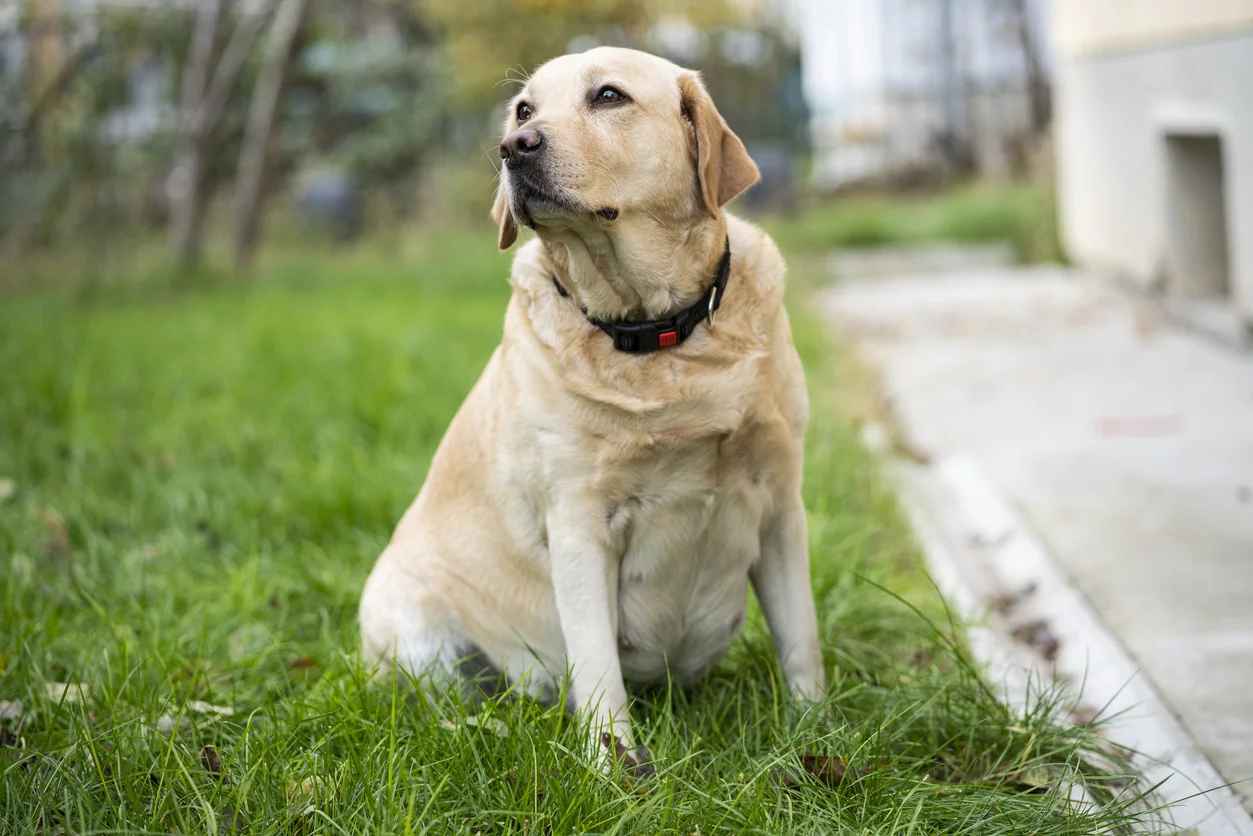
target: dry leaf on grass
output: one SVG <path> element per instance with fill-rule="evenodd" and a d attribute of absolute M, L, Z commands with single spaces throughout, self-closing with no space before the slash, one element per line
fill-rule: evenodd
<path fill-rule="evenodd" d="M 1072 720 L 1079 726 L 1090 726 L 1095 725 L 1100 713 L 1098 710 L 1088 706 L 1077 705 L 1070 708 L 1070 715 Z"/>
<path fill-rule="evenodd" d="M 156 724 L 156 731 L 161 734 L 169 736 L 181 732 L 187 731 L 191 729 L 193 724 L 190 718 L 184 715 L 178 716 L 168 714 L 160 716 Z"/>
<path fill-rule="evenodd" d="M 90 690 L 88 685 L 80 683 L 49 682 L 45 686 L 47 696 L 49 700 L 59 703 L 72 704 L 83 702 L 88 699 Z"/>
<path fill-rule="evenodd" d="M 217 774 L 222 773 L 222 766 L 220 757 L 214 745 L 207 745 L 200 750 L 198 758 L 202 766 L 208 771 Z"/>
<path fill-rule="evenodd" d="M 485 717 L 481 718 L 473 715 L 466 718 L 465 724 L 468 726 L 482 728 L 502 738 L 509 736 L 509 730 L 506 724 L 502 721 L 498 719 L 490 717 Z"/>
<path fill-rule="evenodd" d="M 24 706 L 20 700 L 13 701 L 0 701 L 0 721 L 20 720 Z"/>
<path fill-rule="evenodd" d="M 290 800 L 328 799 L 334 797 L 335 785 L 327 779 L 320 776 L 310 776 L 298 781 L 290 779 L 285 782 L 285 793 Z"/>
<path fill-rule="evenodd" d="M 1012 629 L 1010 633 L 1012 638 L 1034 649 L 1047 661 L 1051 662 L 1056 660 L 1060 647 L 1060 642 L 1052 631 L 1050 625 L 1042 619 L 1018 626 Z"/>
<path fill-rule="evenodd" d="M 305 669 L 318 666 L 317 660 L 310 656 L 304 656 L 296 659 L 289 663 L 288 668 L 292 670 Z"/>
<path fill-rule="evenodd" d="M 865 770 L 850 770 L 844 760 L 836 756 L 806 754 L 799 757 L 801 771 L 778 769 L 772 770 L 771 776 L 785 787 L 794 787 L 802 785 L 805 781 L 801 774 L 810 776 L 826 786 L 834 788 L 842 785 L 845 780 L 860 778 L 865 774 Z"/>
<path fill-rule="evenodd" d="M 48 534 L 46 549 L 50 556 L 57 557 L 66 555 L 70 552 L 71 544 L 64 518 L 57 509 L 50 506 L 44 508 L 41 514 L 42 521 Z"/>
<path fill-rule="evenodd" d="M 489 731 L 499 737 L 508 737 L 509 730 L 506 724 L 499 719 L 488 717 L 481 718 L 474 715 L 467 717 L 463 725 L 447 720 L 441 720 L 440 725 L 444 728 L 451 731 L 457 731 L 464 727 L 480 728 Z"/>
<path fill-rule="evenodd" d="M 199 700 L 194 700 L 187 703 L 188 710 L 197 714 L 210 714 L 219 717 L 229 717 L 234 716 L 235 712 L 233 708 L 229 707 L 213 705 L 207 702 Z"/>

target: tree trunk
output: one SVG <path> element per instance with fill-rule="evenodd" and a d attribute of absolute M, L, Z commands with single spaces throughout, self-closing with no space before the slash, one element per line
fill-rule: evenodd
<path fill-rule="evenodd" d="M 192 43 L 182 81 L 180 123 L 181 144 L 169 182 L 171 202 L 171 238 L 177 257 L 184 262 L 198 261 L 201 252 L 204 205 L 203 161 L 208 131 L 202 130 L 196 115 L 206 91 L 221 10 L 221 0 L 198 0 Z"/>
<path fill-rule="evenodd" d="M 1022 55 L 1026 76 L 1030 118 L 1030 131 L 1033 136 L 1038 136 L 1046 132 L 1050 125 L 1052 116 L 1051 89 L 1043 69 L 1039 49 L 1033 35 L 1033 24 L 1030 5 L 1027 0 L 1010 0 L 1009 5 L 1011 13 L 1015 19 L 1015 29 Z"/>
<path fill-rule="evenodd" d="M 235 212 L 236 218 L 235 255 L 237 266 L 244 267 L 251 262 L 257 241 L 263 195 L 267 150 L 293 44 L 307 9 L 307 0 L 280 0 L 253 96 L 241 151 L 237 180 Z"/>
<path fill-rule="evenodd" d="M 215 127 L 222 113 L 250 52 L 268 17 L 268 9 L 247 17 L 241 17 L 219 59 L 211 81 L 206 86 L 204 94 L 194 114 L 195 125 L 207 135 Z"/>

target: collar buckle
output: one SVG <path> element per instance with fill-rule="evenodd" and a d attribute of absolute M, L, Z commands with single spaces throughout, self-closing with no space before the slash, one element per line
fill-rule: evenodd
<path fill-rule="evenodd" d="M 716 311 L 720 306 L 726 283 L 729 277 L 731 258 L 730 244 L 728 236 L 717 273 L 709 290 L 690 307 L 667 319 L 639 322 L 607 322 L 593 319 L 582 309 L 589 322 L 610 336 L 616 349 L 630 353 L 647 353 L 662 348 L 682 344 L 695 330 L 702 317 L 711 329 L 714 324 Z M 560 296 L 567 298 L 570 294 L 553 273 L 552 281 Z"/>

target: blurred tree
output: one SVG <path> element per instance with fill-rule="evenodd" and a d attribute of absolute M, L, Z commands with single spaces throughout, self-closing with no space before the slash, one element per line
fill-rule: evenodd
<path fill-rule="evenodd" d="M 501 89 L 506 78 L 520 79 L 549 58 L 598 44 L 656 49 L 650 41 L 654 26 L 672 21 L 703 31 L 715 26 L 750 25 L 756 19 L 751 4 L 726 0 L 549 0 L 427 0 L 422 4 L 438 33 L 453 68 L 457 97 L 471 108 L 491 109 L 513 93 Z"/>
<path fill-rule="evenodd" d="M 283 121 L 284 143 L 298 166 L 298 193 L 310 173 L 332 174 L 356 188 L 385 195 L 401 217 L 412 209 L 417 173 L 444 142 L 449 117 L 461 106 L 452 95 L 441 52 L 428 23 L 409 3 L 360 1 L 322 8 L 310 19 L 308 42 L 293 69 L 287 110 Z"/>
<path fill-rule="evenodd" d="M 308 0 L 280 0 L 267 43 L 265 54 L 253 95 L 237 176 L 235 203 L 235 260 L 237 265 L 245 266 L 251 261 L 256 245 L 266 168 L 266 156 L 292 49 L 308 8 Z"/>
<path fill-rule="evenodd" d="M 200 0 L 194 19 L 191 47 L 182 77 L 179 122 L 179 148 L 173 169 L 168 180 L 171 194 L 170 221 L 172 240 L 177 255 L 184 262 L 197 261 L 201 254 L 205 208 L 211 192 L 204 170 L 208 146 L 240 73 L 267 16 L 264 11 L 240 16 L 230 38 L 217 61 L 214 60 L 220 20 L 223 16 L 222 0 Z"/>

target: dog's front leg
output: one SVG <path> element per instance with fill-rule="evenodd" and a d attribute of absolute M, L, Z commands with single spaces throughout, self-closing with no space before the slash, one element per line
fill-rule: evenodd
<path fill-rule="evenodd" d="M 558 615 L 565 642 L 570 675 L 570 686 L 577 709 L 589 718 L 591 731 L 590 747 L 598 752 L 603 764 L 624 753 L 627 766 L 642 767 L 647 756 L 646 750 L 630 751 L 632 745 L 627 698 L 621 669 L 616 636 L 618 616 L 618 555 L 613 554 L 605 522 L 604 509 L 594 502 L 574 495 L 560 499 L 548 519 L 550 565 Z"/>
<path fill-rule="evenodd" d="M 806 515 L 800 495 L 796 492 L 766 525 L 763 531 L 760 558 L 749 574 L 774 642 L 786 680 L 794 696 L 800 699 L 817 700 L 826 688 L 809 567 Z"/>

